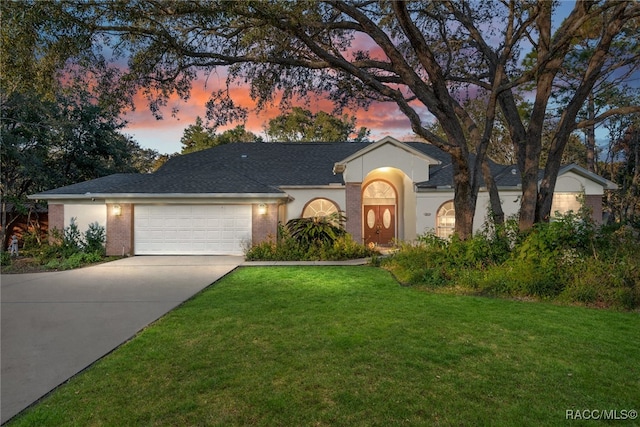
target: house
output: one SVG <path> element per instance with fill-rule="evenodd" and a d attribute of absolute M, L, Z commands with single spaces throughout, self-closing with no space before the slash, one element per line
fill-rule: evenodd
<path fill-rule="evenodd" d="M 111 255 L 198 254 L 242 254 L 245 246 L 276 236 L 278 224 L 293 218 L 327 214 L 342 210 L 346 215 L 346 229 L 358 241 L 383 245 L 395 239 L 412 240 L 425 231 L 432 230 L 444 238 L 452 233 L 454 226 L 452 167 L 450 156 L 432 145 L 418 142 L 403 142 L 387 137 L 374 143 L 233 143 L 173 158 L 154 174 L 117 174 L 35 194 L 29 198 L 49 201 L 49 228 L 63 229 L 74 217 L 81 231 L 86 230 L 89 224 L 96 221 L 106 228 L 107 253 Z M 576 165 L 571 165 L 562 169 L 557 183 L 553 211 L 577 210 L 580 205 L 577 196 L 582 195 L 597 219 L 602 219 L 602 196 L 605 190 L 615 188 L 615 184 Z M 519 173 L 515 167 L 491 164 L 506 215 L 517 214 L 521 192 Z M 488 193 L 481 188 L 474 220 L 476 229 L 483 225 L 488 206 Z"/>

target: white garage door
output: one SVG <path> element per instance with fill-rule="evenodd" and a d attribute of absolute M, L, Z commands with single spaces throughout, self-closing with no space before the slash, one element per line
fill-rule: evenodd
<path fill-rule="evenodd" d="M 135 205 L 134 216 L 134 241 L 135 255 L 158 255 L 162 254 L 191 255 L 203 254 L 214 255 L 226 254 L 231 255 L 241 255 L 243 251 L 243 245 L 251 241 L 251 206 L 247 205 Z"/>

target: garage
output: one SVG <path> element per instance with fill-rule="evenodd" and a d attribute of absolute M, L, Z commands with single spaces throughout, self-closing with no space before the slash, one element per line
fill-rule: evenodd
<path fill-rule="evenodd" d="M 136 255 L 242 255 L 244 246 L 251 242 L 251 234 L 252 226 L 250 205 L 142 205 L 136 204 L 134 210 L 134 250 Z"/>

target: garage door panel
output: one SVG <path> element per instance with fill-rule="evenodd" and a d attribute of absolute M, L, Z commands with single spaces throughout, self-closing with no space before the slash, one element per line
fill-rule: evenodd
<path fill-rule="evenodd" d="M 139 255 L 162 254 L 213 254 L 228 254 L 241 255 L 245 243 L 251 239 L 251 207 L 247 205 L 136 205 L 134 217 L 134 233 L 135 253 Z"/>

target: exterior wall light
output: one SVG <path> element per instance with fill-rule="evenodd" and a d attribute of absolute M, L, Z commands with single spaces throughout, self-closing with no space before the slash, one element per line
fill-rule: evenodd
<path fill-rule="evenodd" d="M 258 206 L 258 214 L 261 215 L 265 215 L 267 212 L 267 208 L 266 204 L 262 203 L 261 202 Z"/>
<path fill-rule="evenodd" d="M 122 212 L 121 206 L 119 205 L 114 205 L 112 210 L 114 215 L 117 216 L 121 216 Z"/>

